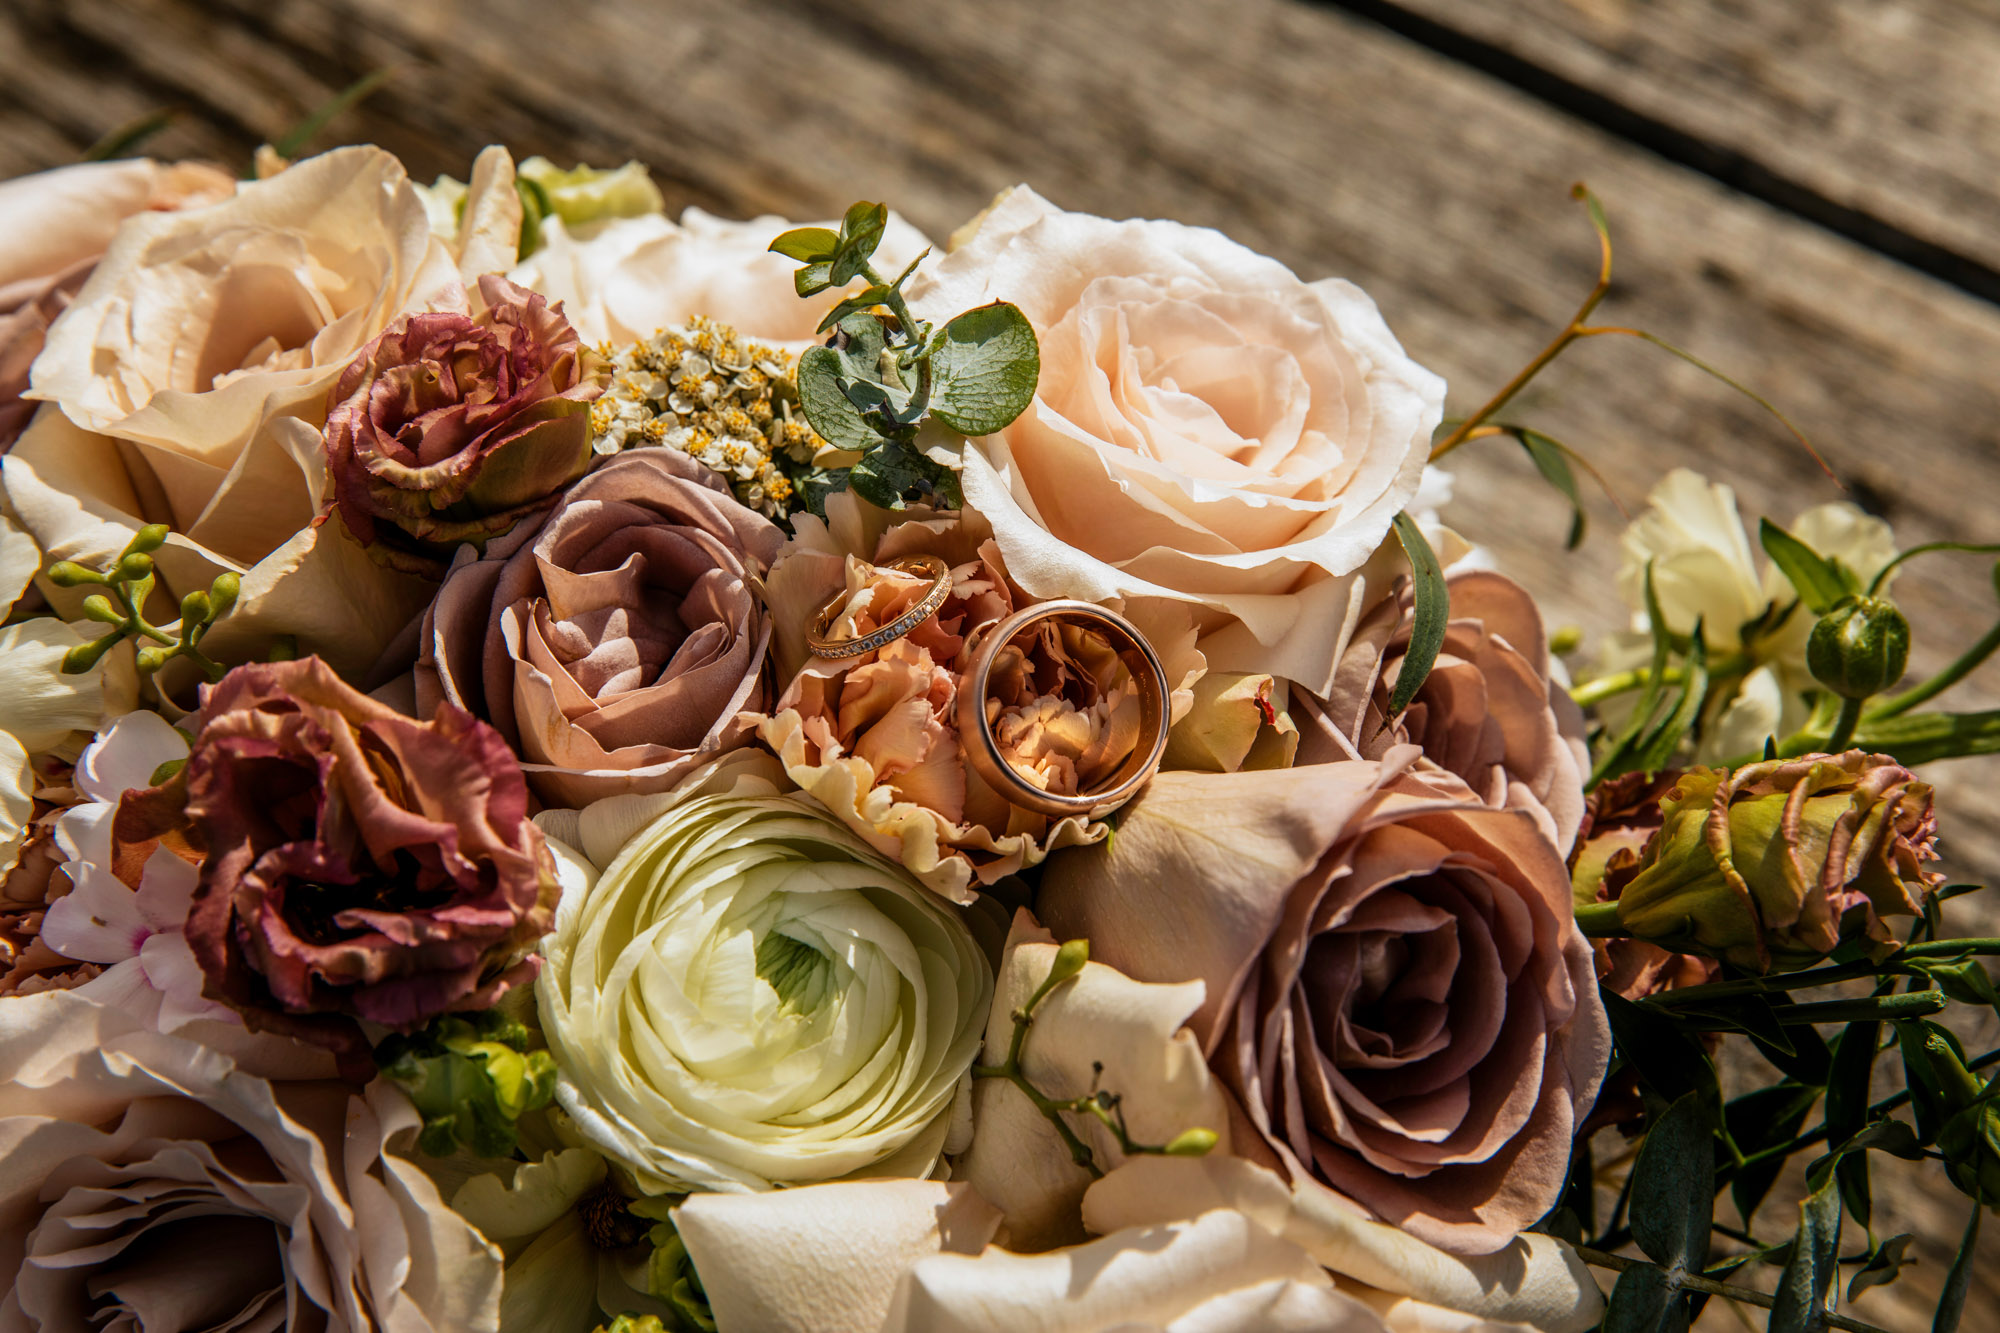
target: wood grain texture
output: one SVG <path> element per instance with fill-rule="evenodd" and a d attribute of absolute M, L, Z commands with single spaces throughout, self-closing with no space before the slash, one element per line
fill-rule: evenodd
<path fill-rule="evenodd" d="M 1619 243 L 1618 284 L 1603 313 L 1685 345 L 1780 402 L 1903 541 L 2000 538 L 2000 309 L 1661 158 L 1342 10 L 1277 0 L 1021 0 L 1006 6 L 876 0 L 615 0 L 569 9 L 511 0 L 13 0 L 0 13 L 0 177 L 64 162 L 104 132 L 164 104 L 185 110 L 152 151 L 241 162 L 357 76 L 390 62 L 408 66 L 384 91 L 331 126 L 325 142 L 375 140 L 401 155 L 419 178 L 464 171 L 484 143 L 608 165 L 634 156 L 650 165 L 673 207 L 824 218 L 858 197 L 885 199 L 940 239 L 1007 185 L 1024 180 L 1063 205 L 1114 216 L 1166 216 L 1215 227 L 1313 277 L 1337 273 L 1365 286 L 1415 356 L 1449 377 L 1454 410 L 1470 409 L 1540 347 L 1591 282 L 1596 245 L 1567 190 L 1582 177 L 1606 200 Z M 1577 79 L 1621 78 L 1700 133 L 1783 151 L 1786 171 L 1973 255 L 1989 254 L 1992 182 L 1967 163 L 1988 116 L 1985 85 L 1879 94 L 1876 28 L 1958 14 L 1919 49 L 1951 62 L 2000 45 L 2000 20 L 1970 18 L 1932 0 L 1840 4 L 1836 37 L 1780 21 L 1821 7 L 1747 3 L 1424 0 L 1430 11 L 1498 40 L 1523 30 Z M 1610 340 L 1577 348 L 1513 411 L 1584 451 L 1630 504 L 1676 463 L 1732 480 L 1749 515 L 1789 516 L 1841 494 L 1753 403 L 1655 350 Z M 1552 620 L 1602 632 L 1625 618 L 1610 601 L 1618 513 L 1599 496 L 1584 551 L 1564 556 L 1565 512 L 1516 449 L 1487 441 L 1455 456 L 1460 498 L 1450 517 L 1542 597 Z M 1881 1185 L 1878 1229 L 1918 1231 L 1922 1266 L 1857 1310 L 1899 1331 L 1922 1328 L 1963 1217 L 1963 1200 L 1920 1172 Z M 1917 627 L 1916 669 L 1930 669 L 1987 628 L 1995 612 L 1981 566 L 1940 556 L 1897 585 Z M 1953 870 L 2000 877 L 1999 765 L 1982 759 L 1939 770 Z M 1790 69 L 1791 54 L 1824 39 L 1859 62 L 1853 89 Z M 1991 667 L 1955 694 L 1960 707 L 2000 705 L 2000 681 Z M 1953 905 L 1955 924 L 2000 929 L 2000 912 L 1976 898 Z M 1972 1309 L 2000 1325 L 2000 1285 L 1987 1267 Z M 1729 42 L 1689 46 L 1700 10 Z M 1718 1302 L 1702 1327 L 1736 1328 Z M 1789 1229 L 1774 1206 L 1759 1229 Z M 1727 111 L 1762 96 L 1771 111 Z"/>

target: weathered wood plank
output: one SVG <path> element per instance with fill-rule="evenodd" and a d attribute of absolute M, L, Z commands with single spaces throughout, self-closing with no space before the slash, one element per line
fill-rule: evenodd
<path fill-rule="evenodd" d="M 1583 176 L 1606 198 L 1620 242 L 1619 285 L 1606 315 L 1644 324 L 1727 368 L 1784 404 L 1858 490 L 1879 498 L 1905 541 L 1995 535 L 2000 470 L 2000 310 L 1699 177 L 1339 11 L 1270 0 L 1154 0 L 1141 11 L 1106 0 L 1027 0 L 1005 7 L 862 0 L 836 7 L 791 0 L 608 0 L 557 20 L 531 0 L 423 4 L 400 0 L 15 0 L 0 17 L 0 174 L 61 162 L 108 129 L 167 102 L 187 109 L 154 149 L 240 161 L 358 75 L 395 60 L 413 66 L 330 136 L 383 142 L 422 175 L 458 173 L 489 140 L 567 160 L 646 160 L 675 206 L 826 216 L 856 197 L 885 198 L 940 238 L 1005 185 L 1024 178 L 1061 203 L 1106 214 L 1172 216 L 1217 227 L 1313 276 L 1337 272 L 1367 286 L 1413 352 L 1452 380 L 1454 407 L 1469 408 L 1537 349 L 1588 284 L 1596 252 L 1566 188 Z M 1635 501 L 1667 465 L 1684 462 L 1736 482 L 1749 512 L 1781 517 L 1838 493 L 1752 404 L 1659 353 L 1626 344 L 1583 346 L 1523 401 L 1521 412 L 1588 453 L 1622 494 Z M 1545 597 L 1556 619 L 1606 629 L 1615 513 L 1594 500 L 1598 528 L 1579 557 L 1558 550 L 1566 518 L 1521 458 L 1481 445 L 1463 451 L 1457 521 Z M 1919 665 L 1934 664 L 1989 623 L 1984 582 L 1940 561 L 1899 585 L 1919 628 Z M 1985 797 L 1994 765 L 1979 762 L 1945 781 L 1955 866 L 2000 874 L 2000 811 Z M 1920 1231 L 1931 1291 L 1962 1215 L 1955 1199 L 1884 1190 L 1882 1226 Z M 1920 1286 L 1869 1294 L 1861 1308 L 1895 1327 L 1918 1327 Z M 1966 701 L 2000 702 L 1990 670 Z"/>
<path fill-rule="evenodd" d="M 1520 59 L 1529 69 L 1507 71 L 1557 100 L 1574 100 L 1539 71 L 1631 114 L 1630 133 L 1783 205 L 1807 211 L 1968 284 L 1994 300 L 2000 291 L 2000 230 L 1992 226 L 2000 198 L 2000 11 L 1961 0 L 1830 0 L 1809 4 L 1703 0 L 1355 0 L 1353 7 L 1398 23 L 1398 12 L 1434 21 L 1449 32 Z"/>

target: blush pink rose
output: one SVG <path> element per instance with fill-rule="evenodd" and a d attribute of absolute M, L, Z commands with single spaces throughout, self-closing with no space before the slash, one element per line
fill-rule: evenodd
<path fill-rule="evenodd" d="M 1010 300 L 1029 318 L 1040 342 L 1040 379 L 1033 403 L 1006 429 L 964 445 L 962 482 L 967 505 L 987 516 L 1012 577 L 1035 598 L 1167 598 L 1188 604 L 1202 619 L 1204 654 L 1219 671 L 1272 673 L 1324 691 L 1355 603 L 1367 595 L 1358 574 L 1416 490 L 1442 408 L 1444 382 L 1406 356 L 1367 295 L 1343 280 L 1302 282 L 1289 269 L 1212 231 L 1164 221 L 1114 221 L 1061 210 L 1022 186 L 998 200 L 953 253 L 920 271 L 909 295 L 918 314 L 941 319 L 993 300 Z"/>
<path fill-rule="evenodd" d="M 477 559 L 463 549 L 423 622 L 416 686 L 419 713 L 453 704 L 489 721 L 521 755 L 530 786 L 551 805 L 580 806 L 612 794 L 665 791 L 697 764 L 748 739 L 740 714 L 765 707 L 770 618 L 754 588 L 785 540 L 781 529 L 736 501 L 709 468 L 671 448 L 642 448 L 616 455 L 572 487 L 551 511 L 488 543 Z"/>
<path fill-rule="evenodd" d="M 0 182 L 0 232 L 9 242 L 0 256 L 0 454 L 24 429 L 37 404 L 23 401 L 32 364 L 43 348 L 50 323 L 70 304 L 125 218 L 146 211 L 175 211 L 215 202 L 234 193 L 235 180 L 218 168 L 199 163 L 166 164 L 141 159 L 75 165 Z"/>
<path fill-rule="evenodd" d="M 1410 643 L 1414 619 L 1408 590 L 1377 602 L 1355 628 L 1325 699 L 1298 698 L 1293 705 L 1303 718 L 1300 763 L 1379 757 L 1397 744 L 1415 744 L 1430 762 L 1462 779 L 1487 805 L 1527 810 L 1561 854 L 1573 845 L 1584 808 L 1583 780 L 1588 767 L 1584 718 L 1554 671 L 1540 614 L 1527 591 L 1499 573 L 1469 569 L 1448 577 L 1451 617 L 1444 644 L 1425 681 L 1404 712 L 1386 726 L 1388 704 Z"/>
<path fill-rule="evenodd" d="M 1112 844 L 1058 855 L 1045 870 L 1037 910 L 1059 938 L 1089 937 L 1094 958 L 1146 982 L 1202 980 L 1207 996 L 1188 1024 L 1242 1113 L 1231 1133 L 1235 1151 L 1335 1191 L 1428 1243 L 1462 1254 L 1497 1250 L 1549 1209 L 1564 1185 L 1573 1133 L 1596 1097 L 1610 1048 L 1590 947 L 1575 925 L 1566 867 L 1527 813 L 1489 808 L 1453 776 L 1420 764 L 1417 749 L 1400 745 L 1380 759 L 1231 774 L 1164 773 L 1125 811 Z"/>

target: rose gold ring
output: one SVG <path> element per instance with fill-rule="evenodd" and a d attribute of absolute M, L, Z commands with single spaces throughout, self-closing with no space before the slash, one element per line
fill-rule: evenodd
<path fill-rule="evenodd" d="M 1158 769 L 1168 741 L 1170 689 L 1163 666 L 1144 635 L 1126 619 L 1090 602 L 1066 599 L 1045 602 L 1017 611 L 978 636 L 971 662 L 959 686 L 955 714 L 962 752 L 976 774 L 1010 803 L 1047 815 L 1094 818 L 1110 812 L 1136 795 Z M 1035 785 L 1006 761 L 987 717 L 987 691 L 991 671 L 1000 651 L 1023 631 L 1045 620 L 1070 620 L 1104 631 L 1135 681 L 1141 704 L 1141 742 L 1107 783 L 1072 796 L 1051 792 Z"/>
<path fill-rule="evenodd" d="M 931 579 L 933 585 L 919 602 L 893 621 L 866 635 L 853 638 L 831 639 L 826 636 L 850 597 L 845 588 L 835 591 L 820 608 L 805 636 L 807 645 L 814 654 L 823 658 L 844 658 L 877 650 L 910 633 L 939 610 L 950 593 L 953 585 L 949 567 L 941 558 L 931 555 L 915 555 L 895 559 L 878 568 L 920 575 Z"/>

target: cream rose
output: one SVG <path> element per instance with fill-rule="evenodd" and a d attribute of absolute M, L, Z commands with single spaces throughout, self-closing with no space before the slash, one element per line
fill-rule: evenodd
<path fill-rule="evenodd" d="M 228 568 L 244 575 L 238 606 L 206 642 L 217 656 L 260 650 L 271 634 L 290 634 L 350 672 L 366 669 L 387 637 L 423 606 L 424 584 L 378 569 L 332 525 L 310 527 L 324 497 L 325 465 L 319 439 L 329 391 L 345 365 L 399 314 L 422 308 L 462 275 L 497 267 L 512 256 L 494 237 L 519 223 L 510 162 L 498 148 L 482 155 L 459 241 L 451 245 L 431 235 L 423 205 L 393 155 L 359 146 L 304 161 L 212 207 L 130 218 L 71 305 L 56 321 L 34 366 L 31 397 L 48 402 L 4 462 L 7 500 L 49 557 L 102 565 L 146 522 L 168 521 L 176 533 L 156 556 L 164 606 Z"/>
<path fill-rule="evenodd" d="M 842 298 L 834 290 L 804 301 L 796 295 L 793 278 L 797 263 L 767 251 L 771 239 L 798 225 L 838 226 L 837 222 L 801 225 L 770 214 L 743 221 L 720 218 L 690 207 L 677 223 L 655 214 L 592 225 L 586 239 L 570 233 L 559 219 L 544 221 L 544 247 L 511 274 L 512 280 L 565 304 L 567 316 L 588 342 L 630 343 L 701 314 L 721 320 L 751 339 L 789 343 L 813 341 L 820 318 Z M 927 247 L 926 238 L 893 212 L 874 261 L 878 268 L 897 273 Z"/>
<path fill-rule="evenodd" d="M 1325 691 L 1353 602 L 1363 595 L 1356 573 L 1381 543 L 1395 514 L 1415 495 L 1443 399 L 1443 382 L 1406 356 L 1365 293 L 1340 279 L 1303 283 L 1283 266 L 1207 230 L 1161 221 L 1114 221 L 1062 211 L 1022 186 L 997 201 L 963 245 L 912 283 L 910 300 L 920 315 L 939 319 L 993 300 L 1010 300 L 1028 316 L 1041 342 L 1041 377 L 1034 403 L 1004 431 L 968 442 L 961 455 L 966 503 L 989 518 L 1010 574 L 1033 597 L 1169 597 L 1201 608 L 1210 666 L 1221 671 L 1270 672 Z"/>

